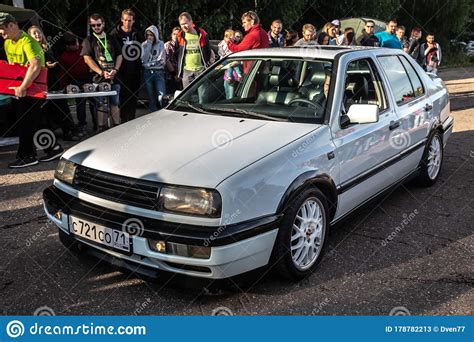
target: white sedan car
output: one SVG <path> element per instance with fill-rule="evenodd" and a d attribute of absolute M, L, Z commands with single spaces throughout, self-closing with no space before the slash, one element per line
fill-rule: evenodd
<path fill-rule="evenodd" d="M 76 145 L 64 154 L 57 167 L 54 183 L 44 191 L 44 207 L 49 218 L 57 224 L 61 241 L 68 247 L 150 275 L 157 275 L 157 270 L 208 278 L 225 278 L 267 266 L 292 279 L 300 279 L 313 271 L 322 258 L 329 228 L 355 210 L 388 189 L 412 177 L 422 186 L 434 185 L 440 174 L 444 147 L 453 127 L 447 91 L 440 78 L 426 73 L 405 52 L 379 48 L 303 47 L 299 48 L 265 49 L 235 53 L 213 65 L 173 100 L 167 108 L 109 130 Z"/>

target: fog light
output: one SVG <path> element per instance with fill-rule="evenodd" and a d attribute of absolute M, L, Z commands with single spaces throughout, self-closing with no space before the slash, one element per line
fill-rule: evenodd
<path fill-rule="evenodd" d="M 160 240 L 156 240 L 148 239 L 149 246 L 152 250 L 156 252 L 163 253 L 180 256 L 193 258 L 208 259 L 211 254 L 211 248 L 209 247 L 194 246 L 182 244 L 167 242 Z"/>
<path fill-rule="evenodd" d="M 54 217 L 58 219 L 58 220 L 62 220 L 62 210 L 58 210 L 54 215 Z"/>
<path fill-rule="evenodd" d="M 160 253 L 165 253 L 166 251 L 166 245 L 165 241 L 159 241 L 153 240 L 152 248 L 156 251 Z"/>
<path fill-rule="evenodd" d="M 168 243 L 168 253 L 170 254 L 187 257 L 206 259 L 210 257 L 211 252 L 211 248 L 209 247 L 194 246 L 174 243 Z"/>

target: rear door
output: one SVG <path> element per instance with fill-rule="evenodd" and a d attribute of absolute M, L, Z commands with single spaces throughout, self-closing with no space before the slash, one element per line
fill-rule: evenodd
<path fill-rule="evenodd" d="M 433 106 L 431 101 L 420 78 L 406 55 L 391 55 L 389 56 L 379 56 L 377 59 L 380 64 L 383 73 L 391 88 L 392 99 L 395 104 L 395 110 L 398 117 L 397 127 L 392 133 L 390 138 L 393 145 L 401 152 L 412 151 L 419 154 L 423 150 L 428 132 L 430 119 L 433 115 Z M 413 157 L 411 167 L 416 168 L 421 157 L 417 160 Z"/>

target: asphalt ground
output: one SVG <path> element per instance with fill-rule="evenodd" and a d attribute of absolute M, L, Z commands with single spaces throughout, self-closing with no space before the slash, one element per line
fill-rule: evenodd
<path fill-rule="evenodd" d="M 14 158 L 16 146 L 0 148 L 0 310 L 3 315 L 55 314 L 60 315 L 204 315 L 217 314 L 254 315 L 383 315 L 394 314 L 429 315 L 474 315 L 474 237 L 473 233 L 474 211 L 474 67 L 445 70 L 440 73 L 450 90 L 452 114 L 455 119 L 454 132 L 447 144 L 441 176 L 436 185 L 430 188 L 421 188 L 413 184 L 406 184 L 386 194 L 329 232 L 327 252 L 319 268 L 308 278 L 298 283 L 292 283 L 279 278 L 263 269 L 244 277 L 218 282 L 209 283 L 186 277 L 164 274 L 155 279 L 144 278 L 136 273 L 119 269 L 90 257 L 80 257 L 71 253 L 59 242 L 57 229 L 44 215 L 42 205 L 42 190 L 52 183 L 55 161 L 27 169 L 9 170 L 6 165 Z"/>

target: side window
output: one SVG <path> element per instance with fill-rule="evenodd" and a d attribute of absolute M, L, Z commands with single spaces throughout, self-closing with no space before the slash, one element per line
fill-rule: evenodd
<path fill-rule="evenodd" d="M 414 90 L 415 98 L 424 94 L 424 89 L 420 79 L 417 73 L 413 67 L 404 56 L 399 56 L 399 57 L 402 62 L 402 63 L 406 70 Z"/>
<path fill-rule="evenodd" d="M 388 107 L 385 94 L 380 77 L 372 63 L 367 59 L 362 59 L 360 60 L 356 60 L 349 63 L 346 71 L 343 104 L 346 113 L 352 104 L 376 104 L 381 112 Z"/>
<path fill-rule="evenodd" d="M 416 97 L 416 96 L 409 78 L 405 69 L 401 62 L 397 56 L 382 56 L 378 58 L 386 74 L 393 92 L 397 105 L 402 105 Z"/>

